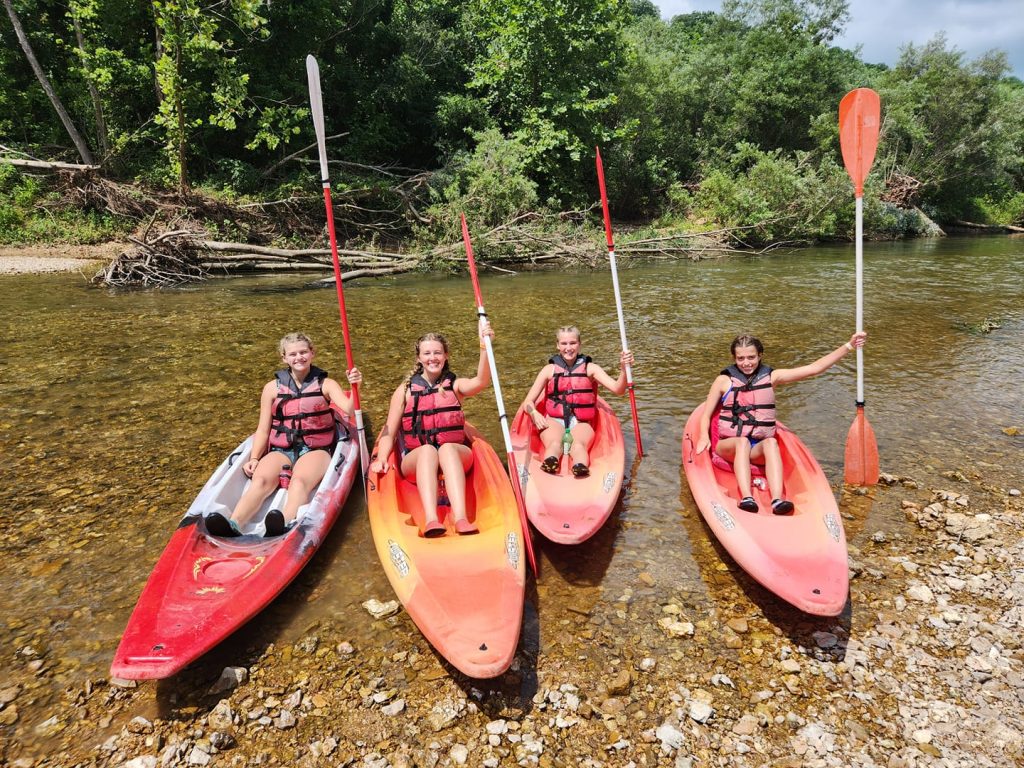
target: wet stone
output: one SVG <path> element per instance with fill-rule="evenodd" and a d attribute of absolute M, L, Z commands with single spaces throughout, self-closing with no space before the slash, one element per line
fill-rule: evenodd
<path fill-rule="evenodd" d="M 395 716 L 404 711 L 406 705 L 404 699 L 398 699 L 381 708 L 382 713 L 388 716 Z"/>
<path fill-rule="evenodd" d="M 378 619 L 386 618 L 395 614 L 399 611 L 400 605 L 397 600 L 391 600 L 386 602 L 382 602 L 374 598 L 372 598 L 362 603 L 365 610 L 370 613 L 373 618 Z"/>
<path fill-rule="evenodd" d="M 708 703 L 704 701 L 696 700 L 690 703 L 688 712 L 688 716 L 693 720 L 699 723 L 705 723 L 711 718 L 714 713 L 714 708 Z"/>
<path fill-rule="evenodd" d="M 144 755 L 133 758 L 123 763 L 121 768 L 156 768 L 159 759 L 155 756 L 149 755 Z"/>
<path fill-rule="evenodd" d="M 153 724 L 144 717 L 138 716 L 132 719 L 126 726 L 129 732 L 135 734 L 148 734 L 153 732 Z"/>
<path fill-rule="evenodd" d="M 219 678 L 210 689 L 210 695 L 215 695 L 235 688 L 245 683 L 248 679 L 248 670 L 244 667 L 225 667 L 222 672 Z"/>
<path fill-rule="evenodd" d="M 733 618 L 726 622 L 727 626 L 734 632 L 740 634 L 744 634 L 748 632 L 749 628 L 747 620 L 741 617 Z"/>

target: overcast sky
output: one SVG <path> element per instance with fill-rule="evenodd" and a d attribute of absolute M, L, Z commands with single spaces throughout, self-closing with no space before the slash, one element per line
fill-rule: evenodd
<path fill-rule="evenodd" d="M 849 0 L 850 18 L 843 35 L 835 41 L 838 46 L 851 49 L 862 45 L 861 59 L 867 62 L 893 65 L 898 57 L 900 47 L 908 43 L 922 45 L 940 31 L 945 31 L 949 45 L 965 53 L 968 61 L 996 47 L 1008 53 L 1012 74 L 1024 80 L 1024 2 L 1020 0 L 884 0 Z M 664 18 L 696 11 L 719 11 L 721 0 L 654 0 Z"/>

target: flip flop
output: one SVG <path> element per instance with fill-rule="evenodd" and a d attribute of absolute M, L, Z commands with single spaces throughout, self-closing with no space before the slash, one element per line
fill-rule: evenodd
<path fill-rule="evenodd" d="M 444 525 L 438 521 L 435 520 L 425 523 L 423 530 L 423 536 L 427 538 L 437 538 L 446 535 L 446 529 Z"/>

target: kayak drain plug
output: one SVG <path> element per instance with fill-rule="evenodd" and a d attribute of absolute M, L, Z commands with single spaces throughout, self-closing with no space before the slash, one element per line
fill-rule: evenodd
<path fill-rule="evenodd" d="M 816 588 L 811 591 L 815 594 L 818 595 L 822 594 L 821 593 L 821 590 L 817 588 Z"/>
<path fill-rule="evenodd" d="M 482 643 L 479 647 L 479 650 L 484 651 L 488 650 L 487 649 L 486 643 Z"/>

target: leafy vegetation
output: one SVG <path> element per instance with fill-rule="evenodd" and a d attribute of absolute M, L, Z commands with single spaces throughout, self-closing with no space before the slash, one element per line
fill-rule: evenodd
<path fill-rule="evenodd" d="M 315 210 L 316 174 L 310 121 L 303 58 L 311 51 L 320 61 L 334 183 L 341 231 L 346 238 L 443 242 L 455 239 L 458 212 L 466 211 L 475 226 L 491 229 L 518 216 L 590 209 L 597 197 L 592 148 L 602 146 L 614 216 L 665 228 L 734 227 L 736 240 L 749 245 L 851 237 L 853 199 L 840 159 L 836 113 L 840 98 L 853 87 L 870 86 L 880 93 L 883 106 L 882 138 L 866 197 L 866 231 L 877 237 L 901 237 L 921 232 L 924 213 L 937 220 L 1024 225 L 1024 83 L 1009 75 L 1006 56 L 997 50 L 970 61 L 941 35 L 922 46 L 907 46 L 894 68 L 870 64 L 833 43 L 850 16 L 846 0 L 726 0 L 720 13 L 692 13 L 663 22 L 651 0 L 299 0 L 289 3 L 237 0 L 208 5 L 192 0 L 69 0 L 2 0 L 8 13 L 0 17 L 0 155 L 79 162 L 82 157 L 15 33 L 16 25 L 105 178 L 167 191 L 218 190 L 218 198 L 275 201 L 311 197 L 287 210 Z M 49 181 L 0 165 L 0 241 L 101 238 L 133 224 L 101 209 L 61 206 Z M 310 229 L 294 226 L 286 236 L 301 240 Z"/>

